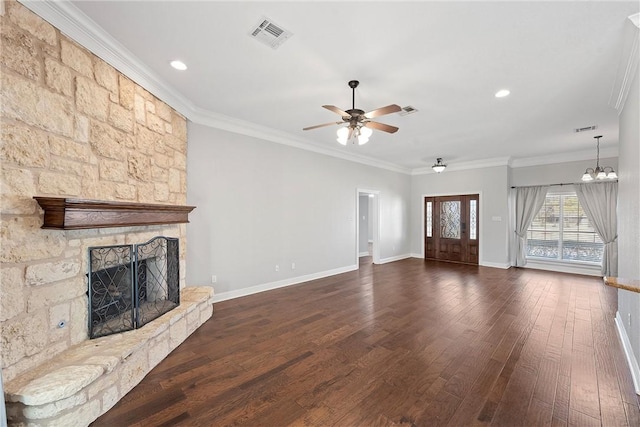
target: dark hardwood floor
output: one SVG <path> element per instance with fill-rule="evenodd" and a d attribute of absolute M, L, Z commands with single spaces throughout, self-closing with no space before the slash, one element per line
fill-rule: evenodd
<path fill-rule="evenodd" d="M 92 425 L 97 426 L 213 426 L 236 425 L 261 426 L 383 426 L 486 425 L 505 426 L 567 425 L 640 426 L 640 410 L 614 323 L 617 290 L 605 287 L 599 278 L 512 268 L 507 270 L 410 259 L 382 265 L 371 265 L 366 257 L 361 270 L 216 304 L 214 316 L 162 362 L 120 402 Z"/>

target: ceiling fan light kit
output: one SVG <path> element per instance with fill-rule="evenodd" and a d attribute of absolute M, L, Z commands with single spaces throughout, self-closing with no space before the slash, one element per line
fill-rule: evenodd
<path fill-rule="evenodd" d="M 354 129 L 350 127 L 343 127 L 338 129 L 337 134 L 337 141 L 341 144 L 346 146 L 347 143 L 350 138 L 350 132 L 356 137 L 359 145 L 363 145 L 367 143 L 369 139 L 373 132 L 370 128 L 363 126 L 359 126 Z"/>
<path fill-rule="evenodd" d="M 437 158 L 436 163 L 435 162 L 432 166 L 432 168 L 436 173 L 440 173 L 444 171 L 447 166 L 447 165 L 443 163 L 442 158 Z"/>
<path fill-rule="evenodd" d="M 595 180 L 599 181 L 606 180 L 613 180 L 618 178 L 617 174 L 613 168 L 609 166 L 601 167 L 599 164 L 599 142 L 602 135 L 593 137 L 597 140 L 597 147 L 596 168 L 587 168 L 582 176 L 581 180 L 585 182 L 589 182 Z"/>
<path fill-rule="evenodd" d="M 360 82 L 356 80 L 352 80 L 347 83 L 352 90 L 352 108 L 348 110 L 344 111 L 332 105 L 323 105 L 324 108 L 334 112 L 342 117 L 342 121 L 332 122 L 322 124 L 303 128 L 303 130 L 309 130 L 336 124 L 347 124 L 347 127 L 341 127 L 337 132 L 337 141 L 341 144 L 346 146 L 349 140 L 354 138 L 354 145 L 357 139 L 358 145 L 363 145 L 367 143 L 374 129 L 390 133 L 394 133 L 398 131 L 397 127 L 377 122 L 370 120 L 373 118 L 392 113 L 402 111 L 401 107 L 395 104 L 390 105 L 367 112 L 355 108 L 355 90 Z"/>
<path fill-rule="evenodd" d="M 360 146 L 361 145 L 365 144 L 369 139 L 373 132 L 370 128 L 364 126 L 359 128 L 358 142 Z"/>

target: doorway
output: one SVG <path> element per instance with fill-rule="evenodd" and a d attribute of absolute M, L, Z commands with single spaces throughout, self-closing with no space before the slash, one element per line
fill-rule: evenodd
<path fill-rule="evenodd" d="M 472 264 L 479 264 L 479 194 L 469 194 L 467 195 L 437 196 L 424 198 L 424 249 L 425 259 L 431 259 Z"/>
<path fill-rule="evenodd" d="M 379 264 L 380 260 L 379 239 L 379 198 L 380 194 L 378 190 L 357 189 L 356 194 L 356 246 L 355 265 L 359 265 L 364 262 Z"/>

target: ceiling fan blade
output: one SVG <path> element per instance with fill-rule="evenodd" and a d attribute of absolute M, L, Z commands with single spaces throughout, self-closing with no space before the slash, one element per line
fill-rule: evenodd
<path fill-rule="evenodd" d="M 387 106 L 373 110 L 364 114 L 365 118 L 369 119 L 396 112 L 401 111 L 401 107 L 395 104 L 392 104 Z"/>
<path fill-rule="evenodd" d="M 350 117 L 350 114 L 332 105 L 323 105 L 322 107 L 329 110 L 334 112 L 338 114 L 343 117 Z"/>
<path fill-rule="evenodd" d="M 322 127 L 339 124 L 345 123 L 343 122 L 328 122 L 330 123 L 326 123 L 308 127 L 303 128 L 303 130 L 310 130 Z"/>
<path fill-rule="evenodd" d="M 364 122 L 364 126 L 367 127 L 386 132 L 390 133 L 394 133 L 398 131 L 400 129 L 397 127 L 381 123 L 370 121 L 366 121 L 368 122 Z"/>

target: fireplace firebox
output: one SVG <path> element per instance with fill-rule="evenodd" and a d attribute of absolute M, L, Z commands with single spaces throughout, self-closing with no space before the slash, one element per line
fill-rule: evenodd
<path fill-rule="evenodd" d="M 88 288 L 89 310 L 89 338 L 96 338 L 139 328 L 179 305 L 179 239 L 158 236 L 145 243 L 134 245 L 125 245 L 89 247 L 89 284 Z"/>

